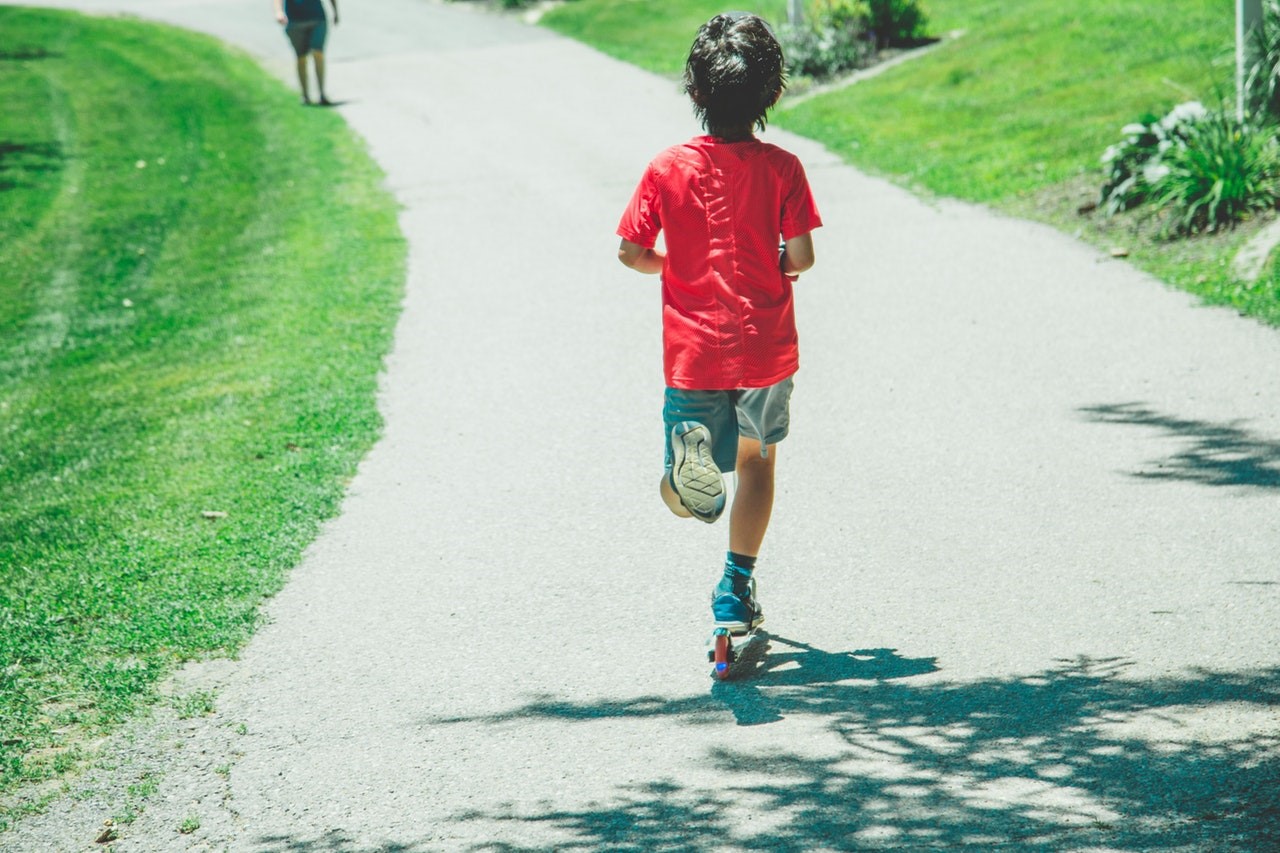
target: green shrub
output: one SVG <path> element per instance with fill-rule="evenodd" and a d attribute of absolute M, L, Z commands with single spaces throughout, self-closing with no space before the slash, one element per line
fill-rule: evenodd
<path fill-rule="evenodd" d="M 867 27 L 870 11 L 866 3 L 859 0 L 819 0 L 810 4 L 804 23 L 797 25 L 786 24 L 779 28 L 779 39 L 782 45 L 790 74 L 823 79 L 866 65 L 874 51 L 874 43 L 868 39 Z"/>
<path fill-rule="evenodd" d="M 1198 102 L 1193 101 L 1178 105 L 1162 118 L 1148 114 L 1135 123 L 1127 125 L 1121 131 L 1124 135 L 1122 141 L 1107 148 L 1101 159 L 1107 179 L 1100 193 L 1106 214 L 1111 215 L 1131 208 L 1147 200 L 1153 186 L 1166 171 L 1161 159 L 1173 148 L 1185 146 L 1191 130 L 1196 123 L 1206 118 L 1208 111 Z"/>
<path fill-rule="evenodd" d="M 1167 234 L 1187 234 L 1230 227 L 1251 212 L 1273 207 L 1280 198 L 1280 148 L 1274 126 L 1257 127 L 1219 111 L 1193 125 L 1185 144 L 1171 147 L 1162 157 L 1163 172 L 1153 184 L 1153 200 L 1169 217 L 1165 229 Z"/>
<path fill-rule="evenodd" d="M 889 47 L 918 45 L 923 39 L 925 17 L 915 0 L 811 0 L 803 23 L 797 25 L 787 24 L 779 28 L 779 35 L 791 74 L 823 79 L 868 65 L 878 50 Z"/>
<path fill-rule="evenodd" d="M 1218 230 L 1233 225 L 1250 212 L 1274 206 L 1280 195 L 1280 148 L 1274 126 L 1243 123 L 1222 110 L 1208 111 L 1198 102 L 1181 103 L 1160 120 L 1150 116 L 1123 128 L 1124 140 L 1108 148 L 1101 159 L 1108 179 L 1102 189 L 1102 200 L 1108 216 L 1151 201 L 1166 217 L 1165 236 Z"/>
<path fill-rule="evenodd" d="M 868 0 L 869 10 L 867 28 L 872 37 L 877 48 L 912 46 L 920 41 L 924 36 L 927 19 L 916 0 Z"/>

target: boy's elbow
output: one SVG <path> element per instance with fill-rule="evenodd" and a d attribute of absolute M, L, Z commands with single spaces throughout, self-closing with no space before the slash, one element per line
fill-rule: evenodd
<path fill-rule="evenodd" d="M 810 235 L 806 234 L 786 241 L 783 261 L 785 274 L 800 274 L 813 267 L 815 260 L 814 246 Z"/>
<path fill-rule="evenodd" d="M 797 275 L 806 272 L 814 266 L 815 258 L 812 251 L 792 251 L 789 247 L 785 254 L 783 271 L 788 274 Z"/>
<path fill-rule="evenodd" d="M 636 269 L 638 264 L 644 253 L 644 248 L 630 241 L 623 239 L 620 243 L 617 253 L 618 260 L 625 266 L 632 269 Z"/>

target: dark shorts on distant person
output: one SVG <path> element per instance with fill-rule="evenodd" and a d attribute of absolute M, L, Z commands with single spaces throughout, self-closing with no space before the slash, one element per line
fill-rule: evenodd
<path fill-rule="evenodd" d="M 758 440 L 762 446 L 762 456 L 767 453 L 768 447 L 782 441 L 789 433 L 789 402 L 794 386 L 792 377 L 765 388 L 716 391 L 689 390 L 666 388 L 663 414 L 666 450 L 665 465 L 669 470 L 673 463 L 670 432 L 677 423 L 691 421 L 703 424 L 711 433 L 713 458 L 722 472 L 730 472 L 736 468 L 739 435 Z"/>
<path fill-rule="evenodd" d="M 314 51 L 323 51 L 327 34 L 327 20 L 314 20 L 290 21 L 285 28 L 285 32 L 290 41 L 297 56 L 301 58 Z"/>

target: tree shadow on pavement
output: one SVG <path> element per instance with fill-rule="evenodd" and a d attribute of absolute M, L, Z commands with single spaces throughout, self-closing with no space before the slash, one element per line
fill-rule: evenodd
<path fill-rule="evenodd" d="M 1129 661 L 1080 658 L 1031 675 L 956 682 L 903 680 L 935 670 L 932 660 L 902 658 L 887 650 L 834 654 L 778 637 L 768 638 L 788 650 L 771 656 L 755 679 L 714 685 L 710 696 L 585 703 L 543 698 L 501 715 L 431 720 L 433 725 L 550 721 L 584 725 L 606 718 L 667 719 L 677 725 L 723 724 L 727 708 L 738 717 L 744 696 L 783 718 L 816 718 L 831 737 L 816 745 L 809 727 L 795 749 L 708 746 L 697 756 L 721 781 L 712 789 L 661 778 L 614 787 L 603 778 L 596 802 L 468 811 L 451 817 L 470 837 L 537 838 L 546 830 L 559 840 L 550 844 L 497 841 L 445 848 L 426 840 L 370 846 L 336 830 L 314 840 L 261 836 L 253 850 L 269 853 L 404 853 L 451 848 L 508 853 L 551 850 L 692 851 L 737 849 L 781 851 L 906 849 L 1009 850 L 1053 853 L 1063 850 L 1166 851 L 1280 851 L 1280 667 L 1243 672 L 1196 671 L 1154 678 L 1126 677 Z"/>
<path fill-rule="evenodd" d="M 1192 419 L 1185 419 L 1159 413 L 1141 402 L 1083 407 L 1079 410 L 1093 422 L 1151 427 L 1161 430 L 1185 443 L 1185 449 L 1165 459 L 1151 462 L 1146 470 L 1130 472 L 1135 478 L 1151 480 L 1178 480 L 1213 486 L 1232 486 L 1280 490 L 1280 441 L 1260 437 L 1241 427 L 1238 422 L 1221 424 Z"/>
<path fill-rule="evenodd" d="M 847 675 L 848 681 L 810 681 L 782 670 L 773 684 L 766 673 L 745 685 L 717 684 L 707 702 L 685 699 L 589 704 L 539 701 L 502 717 L 586 722 L 603 717 L 670 717 L 673 722 L 697 725 L 724 718 L 724 704 L 735 714 L 786 717 L 817 716 L 835 737 L 829 754 L 817 754 L 810 737 L 802 750 L 762 752 L 745 748 L 708 748 L 701 759 L 723 780 L 715 790 L 695 788 L 667 779 L 601 791 L 600 801 L 581 807 L 529 812 L 469 812 L 454 819 L 494 823 L 494 837 L 510 837 L 513 823 L 530 831 L 543 826 L 575 840 L 546 847 L 491 842 L 470 848 L 489 851 L 766 849 L 781 851 L 944 848 L 948 849 L 1052 851 L 1090 848 L 1173 851 L 1280 849 L 1280 668 L 1241 673 L 1203 671 L 1146 680 L 1124 678 L 1125 661 L 1080 659 L 1031 676 L 958 683 L 912 683 L 887 677 Z M 892 673 L 898 667 L 920 666 L 873 653 L 865 664 Z M 830 672 L 854 672 L 861 664 L 841 662 Z M 824 654 L 794 643 L 795 655 Z M 737 687 L 743 695 L 724 698 Z"/>

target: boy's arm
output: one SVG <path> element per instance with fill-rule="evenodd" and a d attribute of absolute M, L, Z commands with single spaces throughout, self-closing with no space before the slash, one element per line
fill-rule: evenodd
<path fill-rule="evenodd" d="M 339 20 L 339 16 L 338 5 L 337 0 L 330 0 L 330 3 L 333 10 L 333 22 L 335 26 L 338 25 Z"/>
<path fill-rule="evenodd" d="M 808 270 L 814 265 L 815 259 L 813 242 L 811 233 L 806 233 L 785 241 L 784 248 L 780 262 L 781 271 L 788 275 L 797 275 Z"/>
<path fill-rule="evenodd" d="M 643 247 L 624 238 L 620 242 L 618 253 L 618 260 L 628 267 L 641 273 L 650 274 L 656 274 L 662 271 L 664 255 L 655 249 Z"/>

